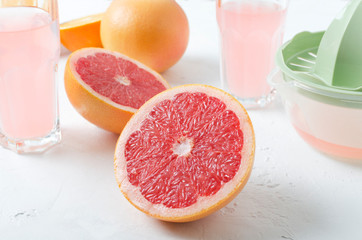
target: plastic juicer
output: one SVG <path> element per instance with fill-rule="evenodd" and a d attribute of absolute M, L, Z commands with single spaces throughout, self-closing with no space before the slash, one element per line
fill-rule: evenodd
<path fill-rule="evenodd" d="M 276 61 L 279 71 L 273 73 L 269 80 L 283 99 L 284 106 L 292 124 L 302 138 L 308 143 L 322 152 L 335 156 L 345 158 L 362 159 L 362 26 L 362 0 L 352 0 L 332 22 L 326 31 L 313 33 L 307 32 L 301 32 L 279 49 L 276 57 Z"/>

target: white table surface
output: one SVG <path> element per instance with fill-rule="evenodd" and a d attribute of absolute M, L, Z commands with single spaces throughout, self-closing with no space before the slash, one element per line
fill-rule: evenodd
<path fill-rule="evenodd" d="M 69 52 L 63 51 L 59 66 L 59 74 L 60 114 L 63 139 L 59 145 L 41 155 L 19 155 L 4 149 L 0 148 L 0 239 L 50 239 L 233 239 L 249 240 L 266 239 L 319 239 L 362 239 L 362 162 L 330 158 L 314 150 L 299 137 L 290 124 L 278 99 L 268 108 L 261 110 L 249 110 L 256 134 L 256 157 L 251 177 L 245 188 L 231 203 L 221 210 L 199 221 L 182 224 L 167 223 L 150 218 L 131 206 L 121 193 L 116 184 L 113 167 L 113 154 L 116 141 L 118 136 L 95 127 L 82 118 L 71 106 L 65 94 L 63 83 L 63 71 Z M 182 59 L 173 67 L 162 74 L 171 86 L 189 83 L 204 83 L 219 87 L 219 53 L 214 1 L 198 0 L 179 0 L 189 19 L 191 34 L 188 48 Z M 315 31 L 325 29 L 339 10 L 347 2 L 340 0 L 291 0 L 285 36 L 286 41 L 298 32 L 305 30 Z M 60 20 L 64 21 L 77 17 L 103 11 L 110 4 L 110 0 L 59 0 Z"/>

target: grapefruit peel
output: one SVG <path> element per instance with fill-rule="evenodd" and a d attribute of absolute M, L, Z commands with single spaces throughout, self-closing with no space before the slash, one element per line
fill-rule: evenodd
<path fill-rule="evenodd" d="M 68 50 L 72 52 L 82 48 L 89 47 L 103 47 L 101 40 L 100 33 L 100 26 L 103 13 L 100 13 L 76 19 L 60 24 L 60 38 L 61 42 Z"/>

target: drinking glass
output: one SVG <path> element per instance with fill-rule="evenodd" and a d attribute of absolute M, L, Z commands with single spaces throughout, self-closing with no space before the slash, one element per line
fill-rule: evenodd
<path fill-rule="evenodd" d="M 274 56 L 283 39 L 284 25 L 288 4 L 288 0 L 216 0 L 216 15 L 219 28 L 221 51 L 221 78 L 222 88 L 230 93 L 235 97 L 247 108 L 263 107 L 269 103 L 273 97 L 273 92 L 267 82 L 268 75 L 274 67 Z"/>
<path fill-rule="evenodd" d="M 60 54 L 59 28 L 58 17 L 58 8 L 56 0 L 0 0 L 0 145 L 19 153 L 34 152 L 41 152 L 59 142 L 61 138 L 58 113 L 57 78 L 57 66 Z"/>

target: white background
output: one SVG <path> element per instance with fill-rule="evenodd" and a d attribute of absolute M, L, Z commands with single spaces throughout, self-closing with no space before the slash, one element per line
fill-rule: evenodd
<path fill-rule="evenodd" d="M 115 180 L 113 166 L 113 154 L 116 141 L 118 136 L 100 129 L 87 122 L 72 108 L 65 94 L 63 83 L 63 71 L 69 52 L 63 49 L 59 67 L 60 116 L 63 139 L 59 145 L 41 155 L 18 155 L 0 147 L 0 239 L 140 239 L 238 239 L 242 240 L 273 239 L 304 239 L 313 240 L 362 239 L 362 162 L 337 159 L 326 156 L 314 150 L 298 136 L 288 121 L 279 99 L 266 109 L 249 111 L 256 133 L 256 158 L 251 177 L 245 188 L 231 203 L 221 210 L 199 221 L 182 224 L 167 223 L 150 218 L 137 210 L 127 202 L 119 190 Z M 171 86 L 189 83 L 204 83 L 219 87 L 219 53 L 214 1 L 190 0 L 178 0 L 188 16 L 190 27 L 190 40 L 188 48 L 182 59 L 173 67 L 162 74 Z M 285 41 L 302 30 L 314 31 L 324 30 L 346 1 L 338 0 L 291 0 L 286 26 Z M 104 11 L 111 2 L 103 0 L 59 0 L 60 22 L 90 14 Z"/>

